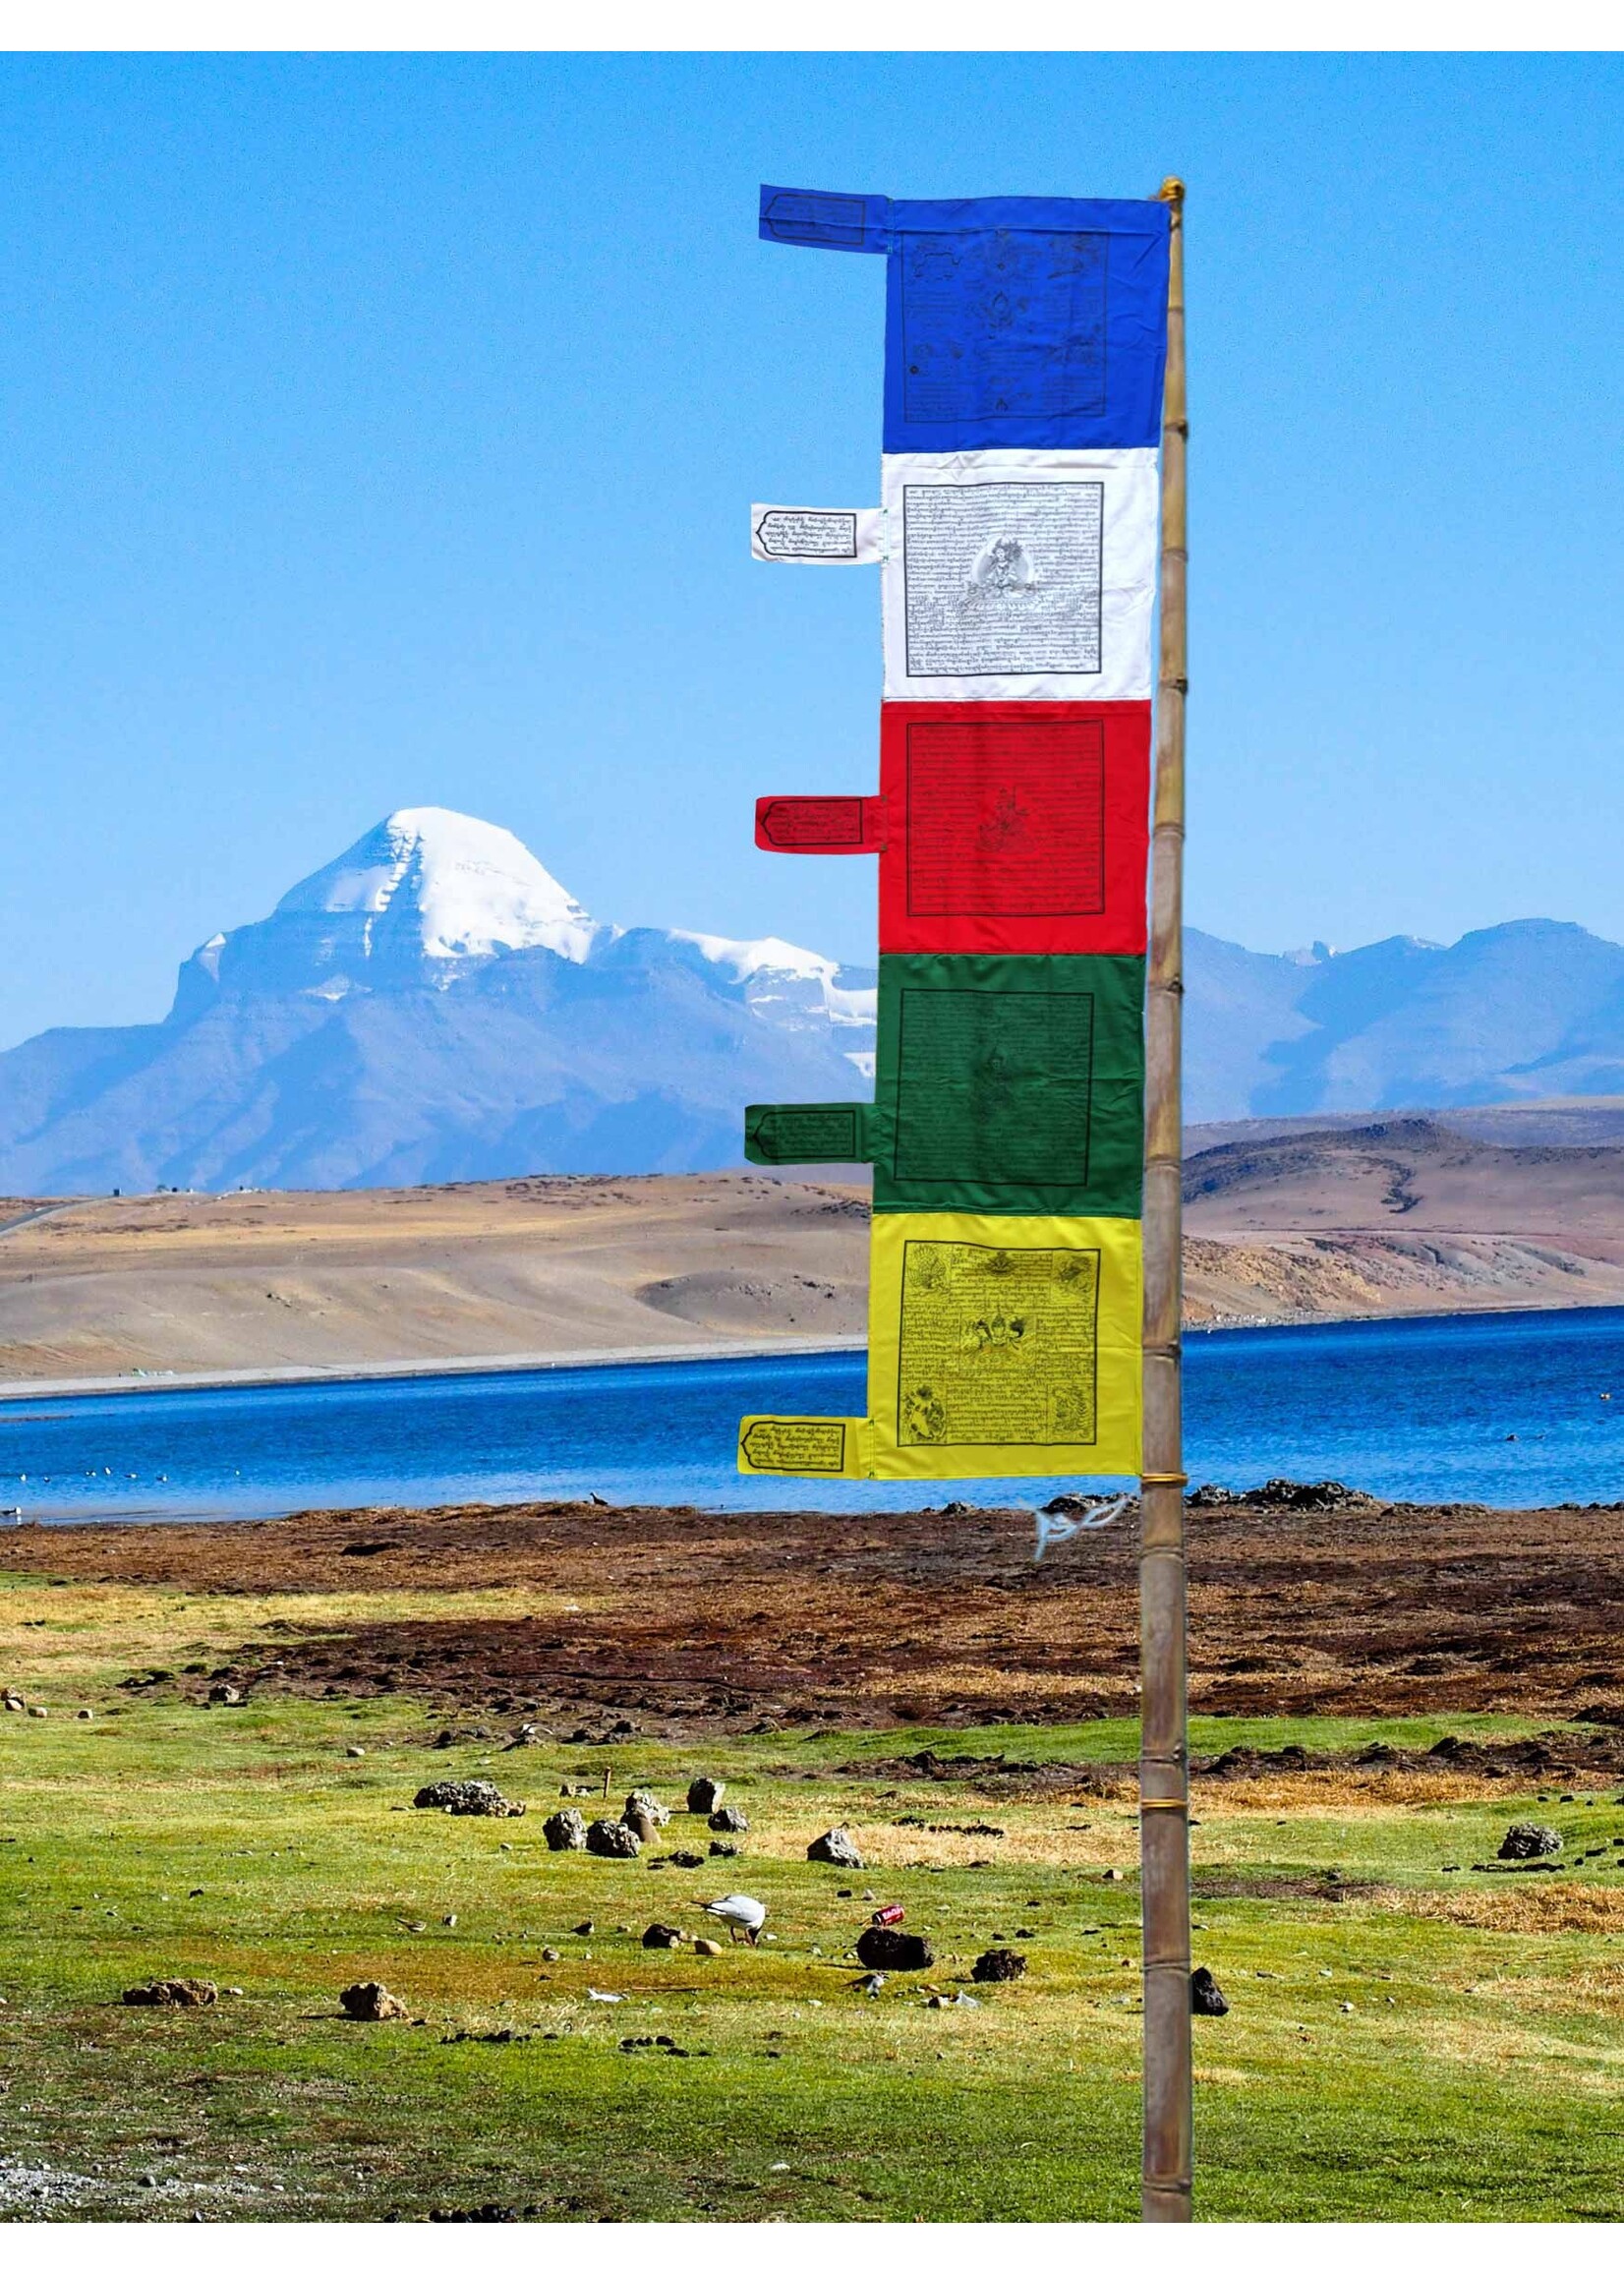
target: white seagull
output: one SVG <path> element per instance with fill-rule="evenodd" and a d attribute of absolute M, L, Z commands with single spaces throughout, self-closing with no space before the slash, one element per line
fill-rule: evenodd
<path fill-rule="evenodd" d="M 697 1906 L 711 1916 L 726 1923 L 732 1940 L 736 1942 L 739 1929 L 743 1929 L 749 1944 L 755 1946 L 768 1915 L 765 1905 L 757 1899 L 741 1894 L 732 1894 Z"/>

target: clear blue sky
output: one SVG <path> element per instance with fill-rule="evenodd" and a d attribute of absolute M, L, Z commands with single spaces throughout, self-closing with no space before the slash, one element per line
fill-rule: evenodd
<path fill-rule="evenodd" d="M 1189 179 L 1193 511 L 1190 917 L 1255 947 L 1459 931 L 1518 915 L 1560 915 L 1624 938 L 1619 588 L 1624 564 L 1624 283 L 1613 193 L 1624 66 L 1612 59 L 881 58 L 12 58 L 1 63 L 0 375 L 0 1044 L 44 1026 L 160 1016 L 178 960 L 213 929 L 246 921 L 394 805 L 444 802 L 514 828 L 597 914 L 873 953 L 873 872 L 865 861 L 777 861 L 750 846 L 756 792 L 872 787 L 880 676 L 877 576 L 752 566 L 748 500 L 849 504 L 877 497 L 883 264 L 758 244 L 757 181 L 920 196 L 1005 192 L 1144 195 L 1171 169 Z"/>

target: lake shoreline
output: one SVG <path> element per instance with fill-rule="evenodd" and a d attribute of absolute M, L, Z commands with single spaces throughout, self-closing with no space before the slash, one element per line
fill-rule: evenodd
<path fill-rule="evenodd" d="M 768 1360 L 861 1353 L 867 1346 L 866 1334 L 811 1338 L 763 1338 L 397 1361 L 360 1362 L 329 1367 L 226 1369 L 182 1373 L 168 1370 L 95 1376 L 0 1379 L 0 1404 L 96 1396 L 446 1378 L 763 1359 Z M 1624 1310 L 1624 1305 L 1582 1302 L 1571 1304 L 1479 1304 L 1427 1310 L 1372 1311 L 1329 1314 L 1307 1312 L 1285 1315 L 1236 1315 L 1184 1326 L 1184 1340 L 1243 1333 L 1368 1324 L 1397 1325 L 1452 1319 L 1548 1316 Z"/>

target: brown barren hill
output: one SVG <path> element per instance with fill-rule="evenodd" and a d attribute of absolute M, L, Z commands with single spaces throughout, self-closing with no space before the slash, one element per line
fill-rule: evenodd
<path fill-rule="evenodd" d="M 166 1194 L 140 1197 L 0 1201 L 0 1388 L 154 1374 L 314 1373 L 413 1368 L 861 1340 L 866 1322 L 868 1194 L 861 1182 L 721 1173 L 676 1176 L 531 1177 L 490 1183 L 338 1193 Z M 1456 1123 L 1419 1115 L 1349 1124 L 1201 1133 L 1187 1171 L 1186 1316 L 1193 1324 L 1624 1302 L 1624 1143 L 1488 1143 Z M 1500 1131 L 1624 1130 L 1624 1117 L 1595 1109 L 1482 1109 L 1477 1123 Z"/>
<path fill-rule="evenodd" d="M 1515 1144 L 1486 1141 L 1431 1117 L 1415 1115 L 1209 1143 L 1187 1160 L 1185 1177 L 1188 1312 L 1194 1322 L 1219 1323 L 1247 1315 L 1274 1318 L 1624 1303 L 1624 1146 L 1617 1144 Z"/>
<path fill-rule="evenodd" d="M 835 1341 L 863 1334 L 867 1266 L 867 1195 L 860 1189 L 741 1174 L 638 1177 L 536 1177 L 482 1184 L 336 1193 L 182 1194 L 0 1208 L 0 1381 L 30 1382 L 163 1372 L 321 1370 L 686 1348 L 762 1340 Z"/>

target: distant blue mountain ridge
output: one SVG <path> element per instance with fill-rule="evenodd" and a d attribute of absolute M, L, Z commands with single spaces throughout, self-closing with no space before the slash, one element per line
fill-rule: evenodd
<path fill-rule="evenodd" d="M 155 1188 L 368 1187 L 565 1172 L 627 1173 L 737 1166 L 746 1102 L 864 1097 L 873 1079 L 875 976 L 785 942 L 616 926 L 594 920 L 510 833 L 439 808 L 397 812 L 283 899 L 269 917 L 213 937 L 183 965 L 169 1017 L 148 1026 L 51 1030 L 0 1055 L 0 1192 L 20 1195 Z M 1261 955 L 1193 930 L 1187 934 L 1187 1119 L 1194 1122 L 1624 1093 L 1624 949 L 1566 922 L 1531 920 L 1490 927 L 1445 948 L 1402 937 L 1353 951 Z"/>

